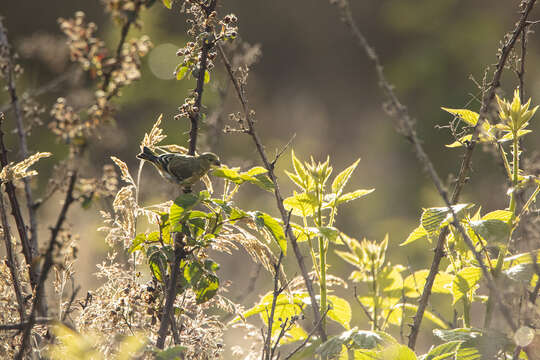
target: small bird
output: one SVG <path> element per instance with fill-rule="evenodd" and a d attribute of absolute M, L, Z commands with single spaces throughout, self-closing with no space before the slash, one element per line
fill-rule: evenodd
<path fill-rule="evenodd" d="M 176 153 L 165 153 L 157 156 L 152 150 L 145 146 L 140 154 L 137 155 L 137 158 L 148 161 L 155 166 L 163 177 L 172 182 L 188 188 L 199 180 L 214 166 L 221 166 L 220 160 L 216 154 L 210 152 L 206 152 L 199 155 L 194 156 Z"/>

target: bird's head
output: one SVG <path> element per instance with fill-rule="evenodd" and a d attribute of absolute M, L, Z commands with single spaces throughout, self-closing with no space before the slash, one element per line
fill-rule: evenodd
<path fill-rule="evenodd" d="M 214 166 L 218 167 L 221 166 L 221 163 L 217 155 L 213 153 L 209 152 L 206 152 L 199 155 L 199 159 L 210 166 L 210 167 Z"/>

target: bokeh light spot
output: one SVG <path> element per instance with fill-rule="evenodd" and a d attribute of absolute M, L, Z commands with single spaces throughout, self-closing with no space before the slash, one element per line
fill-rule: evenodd
<path fill-rule="evenodd" d="M 148 64 L 151 71 L 157 78 L 165 80 L 169 80 L 174 78 L 174 71 L 180 60 L 176 55 L 176 51 L 180 48 L 174 44 L 168 43 L 157 45 L 150 53 L 148 60 Z"/>
<path fill-rule="evenodd" d="M 531 328 L 527 326 L 522 326 L 515 332 L 514 336 L 514 340 L 517 345 L 521 347 L 525 347 L 529 345 L 532 341 L 534 339 L 535 333 L 534 329 Z"/>

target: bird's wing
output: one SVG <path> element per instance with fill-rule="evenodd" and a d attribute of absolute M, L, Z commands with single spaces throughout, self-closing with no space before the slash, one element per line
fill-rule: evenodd
<path fill-rule="evenodd" d="M 193 176 L 195 164 L 195 159 L 192 157 L 181 155 L 177 155 L 169 161 L 168 168 L 169 172 L 175 176 L 181 182 L 188 179 Z"/>

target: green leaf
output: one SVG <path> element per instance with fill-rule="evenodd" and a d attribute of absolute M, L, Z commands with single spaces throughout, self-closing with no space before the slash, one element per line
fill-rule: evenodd
<path fill-rule="evenodd" d="M 206 84 L 210 82 L 210 72 L 207 70 L 205 70 L 204 81 L 205 85 Z"/>
<path fill-rule="evenodd" d="M 415 354 L 411 349 L 404 345 L 396 344 L 385 348 L 381 351 L 381 360 L 416 360 L 417 358 Z"/>
<path fill-rule="evenodd" d="M 306 170 L 303 164 L 298 160 L 294 154 L 294 151 L 291 151 L 291 154 L 294 170 L 296 172 L 296 176 L 294 179 L 289 175 L 290 178 L 299 186 L 304 190 L 308 190 L 310 183 L 313 183 L 313 180 Z"/>
<path fill-rule="evenodd" d="M 441 109 L 455 116 L 457 116 L 466 123 L 471 126 L 475 126 L 478 122 L 479 114 L 475 112 L 465 109 L 453 109 L 449 108 L 441 107 Z"/>
<path fill-rule="evenodd" d="M 418 240 L 424 239 L 428 239 L 429 237 L 429 233 L 424 229 L 422 225 L 419 225 L 417 228 L 412 231 L 404 242 L 400 244 L 400 247 Z"/>
<path fill-rule="evenodd" d="M 328 312 L 328 317 L 342 325 L 346 329 L 350 329 L 350 322 L 352 317 L 352 313 L 350 305 L 347 300 L 334 295 L 330 295 L 327 297 L 329 304 L 330 309 Z"/>
<path fill-rule="evenodd" d="M 475 267 L 465 267 L 457 273 L 452 283 L 453 305 L 464 296 L 477 285 L 480 280 L 482 276 L 482 269 Z"/>
<path fill-rule="evenodd" d="M 479 235 L 488 242 L 488 245 L 501 244 L 506 243 L 508 238 L 510 235 L 510 225 L 506 222 L 496 219 L 489 219 L 485 220 L 471 221 L 470 220 L 469 225 L 474 232 Z"/>
<path fill-rule="evenodd" d="M 338 195 L 343 191 L 343 189 L 347 183 L 358 164 L 360 160 L 359 158 L 358 160 L 354 162 L 354 163 L 339 174 L 336 176 L 332 184 L 332 192 Z"/>
<path fill-rule="evenodd" d="M 405 296 L 410 297 L 418 297 L 422 294 L 426 281 L 429 271 L 426 269 L 420 270 L 410 275 L 404 280 L 404 284 Z M 433 286 L 431 291 L 434 293 L 451 294 L 451 285 L 455 277 L 445 272 L 439 271 L 435 277 Z"/>
<path fill-rule="evenodd" d="M 279 222 L 271 216 L 262 212 L 258 211 L 254 213 L 254 220 L 257 225 L 266 229 L 274 238 L 277 242 L 280 248 L 283 252 L 286 257 L 287 250 L 287 242 L 283 228 Z"/>
<path fill-rule="evenodd" d="M 158 246 L 150 246 L 147 251 L 147 256 L 150 269 L 155 278 L 159 281 L 163 281 L 163 276 L 166 272 L 167 266 L 167 259 L 165 255 Z"/>
<path fill-rule="evenodd" d="M 169 211 L 169 216 L 170 222 L 173 227 L 171 231 L 179 231 L 178 226 L 177 226 L 190 210 L 198 204 L 200 200 L 199 194 L 190 193 L 186 193 L 181 195 L 174 200 L 174 202 Z"/>
<path fill-rule="evenodd" d="M 177 346 L 171 347 L 165 350 L 159 351 L 155 353 L 156 357 L 157 360 L 175 360 L 181 357 L 182 353 L 186 350 L 188 349 L 186 348 L 188 347 L 179 345 Z"/>
<path fill-rule="evenodd" d="M 142 233 L 139 233 L 132 242 L 128 250 L 128 251 L 130 254 L 137 250 L 139 250 L 141 249 L 141 245 L 146 241 L 146 234 Z"/>
<path fill-rule="evenodd" d="M 482 220 L 499 220 L 505 222 L 509 222 L 512 216 L 512 212 L 505 210 L 498 210 L 485 214 L 482 218 Z"/>
<path fill-rule="evenodd" d="M 459 328 L 457 329 L 446 330 L 436 329 L 433 330 L 433 334 L 442 340 L 447 342 L 452 341 L 461 341 L 465 342 L 479 338 L 482 336 L 482 332 L 479 330 L 471 328 Z"/>
<path fill-rule="evenodd" d="M 447 224 L 447 222 L 451 220 L 452 214 L 447 207 L 434 207 L 432 208 L 424 209 L 421 218 L 421 225 L 428 233 L 430 237 L 436 234 L 442 226 Z M 458 217 L 462 214 L 463 210 L 470 208 L 473 205 L 469 204 L 457 204 L 452 206 L 453 211 Z"/>
<path fill-rule="evenodd" d="M 179 64 L 176 69 L 175 72 L 175 76 L 177 80 L 182 80 L 187 75 L 189 71 L 189 67 L 185 66 L 186 65 Z"/>
<path fill-rule="evenodd" d="M 331 337 L 318 348 L 316 352 L 324 358 L 331 358 L 337 355 L 342 351 L 342 347 L 346 346 L 353 349 L 375 349 L 378 345 L 382 345 L 387 341 L 387 337 L 391 338 L 391 336 L 386 334 L 382 336 L 383 332 L 366 331 L 353 328 L 353 329 L 345 331 L 335 336 Z"/>
<path fill-rule="evenodd" d="M 511 279 L 515 281 L 523 282 L 528 283 L 530 282 L 532 278 L 536 273 L 534 264 L 530 263 L 522 263 L 511 267 L 503 272 Z"/>
<path fill-rule="evenodd" d="M 166 8 L 167 7 L 170 10 L 172 7 L 172 1 L 174 0 L 162 0 L 162 2 Z"/>
<path fill-rule="evenodd" d="M 469 142 L 472 140 L 472 135 L 469 134 L 462 137 L 456 141 L 450 144 L 446 145 L 445 146 L 449 148 L 453 148 L 460 147 Z"/>
<path fill-rule="evenodd" d="M 200 280 L 195 288 L 196 298 L 196 303 L 201 304 L 211 299 L 217 292 L 219 288 L 219 278 L 212 274 L 205 274 Z"/>
<path fill-rule="evenodd" d="M 430 350 L 422 360 L 444 360 L 448 359 L 448 360 L 452 359 L 453 360 L 462 342 L 460 341 L 452 341 L 445 343 L 435 347 Z"/>
<path fill-rule="evenodd" d="M 273 183 L 266 173 L 267 173 L 267 170 L 261 167 L 255 167 L 245 172 L 239 172 L 239 168 L 229 168 L 225 166 L 221 166 L 220 168 L 213 170 L 212 174 L 215 176 L 224 178 L 236 184 L 241 184 L 245 182 L 249 182 L 254 184 L 267 191 L 272 191 L 275 187 Z"/>
<path fill-rule="evenodd" d="M 296 190 L 292 196 L 285 199 L 284 204 L 285 209 L 288 211 L 292 210 L 292 214 L 296 216 L 305 217 L 312 216 L 315 212 L 318 205 L 318 201 L 316 196 L 311 193 L 296 193 Z"/>
<path fill-rule="evenodd" d="M 374 189 L 360 189 L 353 192 L 347 193 L 340 196 L 339 197 L 337 201 L 337 204 L 347 203 L 347 202 L 358 199 L 371 193 L 376 190 Z"/>

